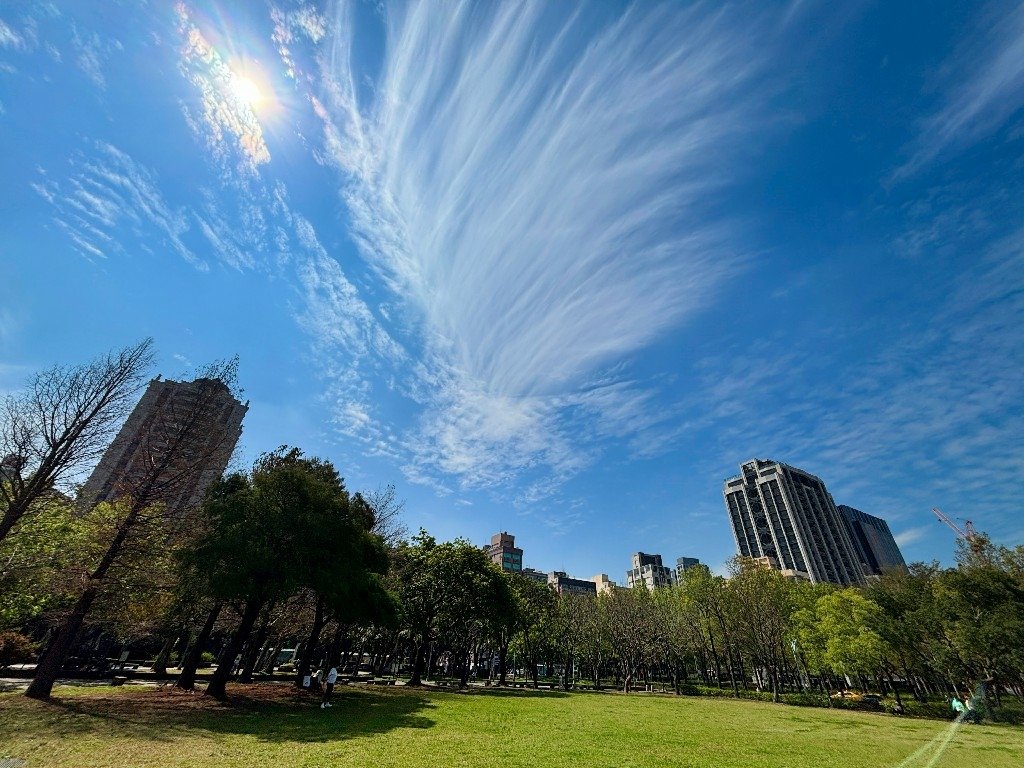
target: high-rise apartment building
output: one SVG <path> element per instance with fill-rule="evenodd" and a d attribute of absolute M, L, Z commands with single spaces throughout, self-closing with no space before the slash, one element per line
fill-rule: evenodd
<path fill-rule="evenodd" d="M 683 557 L 678 557 L 676 563 L 675 576 L 677 581 L 682 580 L 684 573 L 688 570 L 697 566 L 701 565 L 699 558 Z"/>
<path fill-rule="evenodd" d="M 596 584 L 596 592 L 599 594 L 612 593 L 617 587 L 616 583 L 611 580 L 607 574 L 597 574 L 589 580 Z"/>
<path fill-rule="evenodd" d="M 632 569 L 626 572 L 626 581 L 627 587 L 631 588 L 639 584 L 645 584 L 648 589 L 652 590 L 656 587 L 671 585 L 674 581 L 674 573 L 672 568 L 663 565 L 661 555 L 638 552 L 632 555 Z"/>
<path fill-rule="evenodd" d="M 249 405 L 238 401 L 220 379 L 201 378 L 188 382 L 162 380 L 158 377 L 149 383 L 147 389 L 83 487 L 81 499 L 87 503 L 142 496 L 145 503 L 163 502 L 170 516 L 179 517 L 200 504 L 207 489 L 224 471 L 241 434 L 241 424 Z"/>
<path fill-rule="evenodd" d="M 845 505 L 838 505 L 838 509 L 842 514 L 850 527 L 853 542 L 861 559 L 866 575 L 880 575 L 887 570 L 897 569 L 906 570 L 906 563 L 885 520 Z"/>
<path fill-rule="evenodd" d="M 741 465 L 741 475 L 725 480 L 723 492 L 726 507 L 739 554 L 747 558 L 762 559 L 791 578 L 809 579 L 812 583 L 829 582 L 844 585 L 855 585 L 865 582 L 858 552 L 845 519 L 835 504 L 825 485 L 818 477 L 780 462 L 755 459 Z"/>
<path fill-rule="evenodd" d="M 515 537 L 507 532 L 500 532 L 492 536 L 490 544 L 484 547 L 485 552 L 491 561 L 505 571 L 516 572 L 522 572 L 523 549 L 515 547 Z"/>

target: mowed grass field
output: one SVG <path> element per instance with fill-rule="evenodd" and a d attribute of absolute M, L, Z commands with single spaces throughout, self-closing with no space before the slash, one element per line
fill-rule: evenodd
<path fill-rule="evenodd" d="M 199 695 L 139 688 L 56 688 L 53 703 L 33 702 L 18 694 L 0 694 L 0 758 L 21 758 L 26 766 L 161 766 L 367 766 L 567 767 L 652 768 L 657 766 L 811 768 L 949 767 L 1020 768 L 1024 763 L 1024 728 L 997 726 L 963 726 L 954 730 L 941 722 L 722 699 L 636 695 L 509 691 L 438 692 L 433 690 L 340 688 L 333 709 L 321 710 L 315 700 L 282 685 L 255 685 L 230 687 L 231 701 L 223 705 Z M 930 762 L 948 735 L 948 744 L 935 763 Z"/>

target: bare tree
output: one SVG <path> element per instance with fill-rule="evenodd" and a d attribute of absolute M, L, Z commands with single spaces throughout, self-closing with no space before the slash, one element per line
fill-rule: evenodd
<path fill-rule="evenodd" d="M 395 487 L 392 483 L 372 491 L 363 493 L 362 497 L 373 513 L 374 520 L 371 532 L 381 537 L 388 548 L 393 549 L 408 536 L 408 529 L 401 519 L 405 506 L 404 500 L 398 499 Z"/>
<path fill-rule="evenodd" d="M 153 341 L 147 338 L 132 346 L 106 354 L 86 364 L 74 367 L 55 366 L 33 376 L 25 390 L 6 397 L 0 405 L 0 501 L 2 508 L 0 523 L 0 541 L 7 537 L 36 500 L 92 462 L 103 452 L 113 432 L 133 405 L 135 395 L 153 361 Z"/>
<path fill-rule="evenodd" d="M 180 520 L 167 520 L 181 515 L 180 505 L 168 505 L 168 499 L 191 495 L 199 479 L 209 475 L 211 465 L 223 457 L 226 441 L 232 439 L 227 431 L 211 427 L 223 423 L 224 409 L 233 407 L 234 399 L 225 397 L 225 392 L 230 393 L 237 367 L 237 360 L 211 366 L 202 377 L 193 382 L 193 390 L 188 397 L 171 398 L 148 416 L 135 438 L 139 440 L 114 486 L 117 495 L 111 500 L 117 507 L 118 521 L 112 539 L 88 579 L 85 587 L 42 655 L 26 695 L 33 698 L 47 698 L 61 668 L 71 653 L 78 635 L 105 582 L 116 573 L 117 566 L 134 542 L 155 540 L 145 534 L 164 522 L 180 530 Z"/>

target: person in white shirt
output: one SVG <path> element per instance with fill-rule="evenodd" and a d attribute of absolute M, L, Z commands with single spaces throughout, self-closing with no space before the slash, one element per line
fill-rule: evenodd
<path fill-rule="evenodd" d="M 337 668 L 332 666 L 326 676 L 325 681 L 326 683 L 323 698 L 321 705 L 322 709 L 327 708 L 332 706 L 330 702 L 334 687 L 337 680 L 338 674 Z"/>

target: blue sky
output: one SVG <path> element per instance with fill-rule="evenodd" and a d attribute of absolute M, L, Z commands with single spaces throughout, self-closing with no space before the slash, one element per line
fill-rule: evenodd
<path fill-rule="evenodd" d="M 353 490 L 393 482 L 406 502 L 408 525 L 482 542 L 499 529 L 515 533 L 528 566 L 622 579 L 633 550 L 697 557 L 717 568 L 735 551 L 721 497 L 722 481 L 752 456 L 780 459 L 823 477 L 837 501 L 887 518 L 908 559 L 952 561 L 952 536 L 928 512 L 937 505 L 1010 545 L 1024 541 L 1019 491 L 1024 448 L 1024 5 L 951 3 L 512 4 L 89 3 L 3 3 L 0 16 L 0 388 L 13 389 L 40 366 L 80 360 L 151 334 L 160 349 L 159 373 L 179 378 L 212 359 L 238 354 L 250 407 L 243 438 L 244 459 L 287 442 L 335 461 Z"/>

